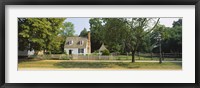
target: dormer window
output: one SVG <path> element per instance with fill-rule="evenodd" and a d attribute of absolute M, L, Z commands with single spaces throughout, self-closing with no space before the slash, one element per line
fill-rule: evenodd
<path fill-rule="evenodd" d="M 83 45 L 84 41 L 80 41 L 80 45 Z"/>
<path fill-rule="evenodd" d="M 73 43 L 73 41 L 71 39 L 69 42 L 68 40 L 68 45 L 72 45 Z"/>

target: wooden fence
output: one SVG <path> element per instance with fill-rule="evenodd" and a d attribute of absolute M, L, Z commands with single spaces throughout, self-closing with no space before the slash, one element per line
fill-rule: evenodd
<path fill-rule="evenodd" d="M 162 53 L 162 58 L 182 58 L 182 53 Z M 151 57 L 160 57 L 160 53 L 140 53 L 142 54 L 137 53 L 136 55 L 138 56 Z"/>
<path fill-rule="evenodd" d="M 45 55 L 37 56 L 33 56 L 33 58 L 46 59 L 63 59 L 67 60 L 71 59 L 76 60 L 130 60 L 132 59 L 132 55 L 131 54 L 123 55 L 106 55 L 108 56 L 100 55 L 91 55 L 93 54 L 89 55 L 73 55 L 57 54 L 52 54 L 50 55 Z M 160 54 L 158 53 L 151 53 L 153 54 L 147 53 L 140 53 L 139 55 L 137 52 L 135 56 L 137 57 L 134 59 L 139 60 L 154 60 L 152 59 L 158 60 L 156 59 L 160 58 Z M 182 54 L 180 53 L 172 54 L 174 53 L 162 53 L 162 58 L 163 60 L 167 59 L 166 60 L 170 59 L 175 60 L 182 60 Z"/>

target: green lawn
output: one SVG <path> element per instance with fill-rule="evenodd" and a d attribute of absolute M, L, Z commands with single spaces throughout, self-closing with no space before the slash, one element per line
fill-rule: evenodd
<path fill-rule="evenodd" d="M 20 60 L 18 65 L 19 69 L 27 68 L 42 69 L 48 68 L 55 69 L 75 68 L 84 69 L 117 69 L 145 69 L 153 70 L 151 69 L 160 70 L 181 70 L 182 68 L 182 63 L 180 62 L 165 62 L 161 64 L 160 64 L 157 62 L 137 62 L 133 63 L 129 62 L 91 62 L 86 62 L 76 61 L 70 60 L 72 61 L 66 60 Z"/>
<path fill-rule="evenodd" d="M 155 57 L 151 58 L 149 55 L 149 57 L 145 56 L 139 56 L 141 57 L 135 56 L 135 59 L 138 60 L 142 60 L 153 61 L 151 60 L 155 61 L 158 61 L 159 59 L 159 57 Z M 115 56 L 115 58 L 113 59 L 118 60 L 132 60 L 132 56 L 120 55 L 119 56 Z M 181 58 L 164 58 L 163 61 L 180 61 L 183 59 Z"/>

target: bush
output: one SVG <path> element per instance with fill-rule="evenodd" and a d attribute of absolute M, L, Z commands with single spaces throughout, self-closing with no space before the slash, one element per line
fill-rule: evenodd
<path fill-rule="evenodd" d="M 92 53 L 99 53 L 99 50 L 96 50 Z"/>
<path fill-rule="evenodd" d="M 37 58 L 37 55 L 32 55 L 28 56 L 28 59 L 33 59 Z"/>
<path fill-rule="evenodd" d="M 66 54 L 67 56 L 67 53 L 64 49 L 64 53 L 63 51 L 62 54 Z"/>
<path fill-rule="evenodd" d="M 110 55 L 110 54 L 109 50 L 105 50 L 101 51 L 102 53 L 102 55 Z"/>
<path fill-rule="evenodd" d="M 50 54 L 52 53 L 49 51 L 43 53 L 47 55 Z"/>
<path fill-rule="evenodd" d="M 64 52 L 57 50 L 53 50 L 55 51 L 51 51 L 51 54 L 62 54 Z"/>

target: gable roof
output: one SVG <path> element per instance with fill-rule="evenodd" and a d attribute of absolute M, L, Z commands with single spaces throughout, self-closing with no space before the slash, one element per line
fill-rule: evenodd
<path fill-rule="evenodd" d="M 86 48 L 86 45 L 88 41 L 88 39 L 84 37 L 68 37 L 67 36 L 66 41 L 64 48 Z M 73 41 L 73 42 L 70 46 L 69 43 L 68 45 L 69 41 Z M 80 41 L 83 41 L 83 44 L 81 45 L 80 46 Z"/>
<path fill-rule="evenodd" d="M 99 50 L 99 51 L 108 50 L 105 46 L 106 45 L 102 44 Z"/>

